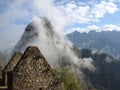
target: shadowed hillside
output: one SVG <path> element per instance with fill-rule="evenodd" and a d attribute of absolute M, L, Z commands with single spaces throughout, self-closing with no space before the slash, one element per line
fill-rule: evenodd
<path fill-rule="evenodd" d="M 73 42 L 74 45 L 80 48 L 83 48 L 92 50 L 96 50 L 102 53 L 106 53 L 114 57 L 115 58 L 120 59 L 120 46 L 119 48 L 120 44 L 119 40 L 120 38 L 120 32 L 118 31 L 103 31 L 101 32 L 91 31 L 88 33 L 81 33 L 77 31 L 75 31 L 69 34 L 67 34 L 67 36 L 71 42 Z"/>

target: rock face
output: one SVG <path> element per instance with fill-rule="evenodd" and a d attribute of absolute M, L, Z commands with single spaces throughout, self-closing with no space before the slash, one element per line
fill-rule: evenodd
<path fill-rule="evenodd" d="M 47 62 L 44 57 L 38 49 L 37 47 L 28 47 L 19 61 L 15 67 L 13 73 L 13 90 L 62 90 L 62 86 L 59 80 L 50 66 Z"/>

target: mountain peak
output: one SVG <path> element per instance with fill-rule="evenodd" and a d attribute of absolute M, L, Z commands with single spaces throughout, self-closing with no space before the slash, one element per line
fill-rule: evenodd
<path fill-rule="evenodd" d="M 76 30 L 72 33 L 80 33 L 80 32 Z"/>
<path fill-rule="evenodd" d="M 120 54 L 119 56 L 120 50 L 119 46 L 120 46 L 119 40 L 120 36 L 120 32 L 116 31 L 107 31 L 97 32 L 93 30 L 86 34 L 82 33 L 78 34 L 74 32 L 70 34 L 67 34 L 67 35 L 69 39 L 70 40 L 76 45 L 74 46 L 78 46 L 80 48 L 85 48 L 93 50 L 98 50 L 99 52 L 106 53 L 116 58 L 117 56 L 117 59 L 120 59 Z"/>
<path fill-rule="evenodd" d="M 36 18 L 30 23 L 28 25 L 25 29 L 25 30 L 20 39 L 16 45 L 13 51 L 13 53 L 20 51 L 20 52 L 24 50 L 27 46 L 29 43 L 30 45 L 28 46 L 32 46 L 31 45 L 30 43 L 34 42 L 36 40 L 41 38 L 41 39 L 44 39 L 46 37 L 52 38 L 55 34 L 54 30 L 53 32 L 53 27 L 49 20 L 45 17 L 38 17 Z M 43 34 L 44 34 L 44 38 L 43 38 Z"/>

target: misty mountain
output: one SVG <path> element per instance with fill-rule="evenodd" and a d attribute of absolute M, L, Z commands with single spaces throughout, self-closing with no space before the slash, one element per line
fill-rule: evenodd
<path fill-rule="evenodd" d="M 86 69 L 82 69 L 82 73 L 83 72 L 85 76 L 85 80 L 87 83 L 91 83 L 94 88 L 96 88 L 96 90 L 119 90 L 120 88 L 120 68 L 119 70 L 120 66 L 120 61 L 115 60 L 114 58 L 104 53 L 93 53 L 91 50 L 87 49 L 81 49 L 80 54 L 81 52 L 80 57 L 85 58 L 92 58 L 93 60 L 93 65 L 95 66 L 96 70 L 93 72 L 89 71 L 91 70 Z M 88 84 L 88 86 L 89 90 L 93 90 L 91 89 L 90 88 Z"/>
<path fill-rule="evenodd" d="M 94 66 L 96 70 L 93 72 L 87 69 L 82 69 L 83 74 L 84 72 L 85 77 L 85 81 L 92 84 L 91 85 L 96 89 L 99 90 L 116 90 L 120 89 L 120 85 L 119 87 L 120 81 L 120 70 L 117 68 L 120 68 L 120 61 L 116 60 L 114 56 L 113 58 L 112 55 L 115 56 L 119 56 L 120 49 L 119 47 L 120 45 L 119 40 L 120 36 L 120 32 L 114 31 L 111 32 L 107 31 L 98 32 L 92 31 L 88 33 L 81 33 L 77 31 L 74 32 L 67 35 L 67 37 L 73 42 L 75 46 L 79 47 L 80 50 L 76 48 L 74 49 L 76 53 L 79 57 L 84 59 L 85 58 L 92 58 L 93 62 L 93 66 Z M 89 87 L 89 83 L 88 86 L 89 90 L 93 90 Z M 81 49 L 81 48 L 85 48 L 83 49 Z M 99 51 L 96 51 L 97 50 Z"/>
<path fill-rule="evenodd" d="M 72 45 L 66 38 L 56 31 L 49 20 L 45 17 L 39 17 L 37 18 L 30 23 L 28 25 L 25 29 L 25 30 L 21 36 L 20 40 L 17 43 L 14 48 L 12 53 L 17 52 L 23 52 L 25 48 L 29 46 L 33 46 L 33 45 L 38 47 L 44 55 L 50 64 L 50 65 L 54 67 L 55 66 L 59 65 L 62 66 L 62 62 L 66 63 L 66 65 L 76 64 L 78 64 L 74 62 L 74 60 L 75 58 L 78 62 L 79 60 L 79 58 L 74 53 L 72 49 Z M 64 62 L 63 60 L 64 58 Z"/>
<path fill-rule="evenodd" d="M 75 46 L 79 47 L 80 48 L 85 48 L 93 50 L 96 50 L 100 52 L 109 54 L 110 55 L 115 57 L 116 58 L 120 58 L 120 41 L 119 43 L 120 36 L 120 32 L 116 31 L 103 31 L 101 32 L 91 31 L 88 33 L 84 33 L 86 32 L 82 33 L 78 32 L 79 31 L 75 31 L 69 34 L 67 34 L 67 36 L 71 42 L 73 42 Z"/>
<path fill-rule="evenodd" d="M 13 52 L 11 53 L 18 52 L 23 52 L 26 47 L 31 46 L 37 46 L 41 51 L 45 57 L 48 61 L 49 64 L 53 67 L 59 66 L 62 67 L 67 67 L 75 73 L 77 77 L 79 82 L 83 89 L 81 90 L 93 90 L 94 87 L 97 90 L 117 90 L 117 88 L 120 88 L 119 83 L 120 85 L 120 70 L 116 69 L 119 68 L 120 68 L 120 64 L 119 61 L 115 60 L 112 56 L 102 53 L 95 52 L 88 49 L 77 49 L 79 48 L 75 47 L 79 45 L 74 46 L 65 36 L 63 36 L 55 30 L 51 23 L 47 18 L 43 17 L 38 17 L 38 18 L 32 21 L 25 29 L 24 33 L 22 34 L 20 39 L 15 46 Z M 75 42 L 84 42 L 88 39 L 83 37 L 79 39 L 78 38 L 81 33 L 75 32 L 69 35 L 68 36 L 68 37 L 74 34 L 76 35 L 71 38 L 75 38 Z M 87 33 L 83 33 L 83 36 L 87 36 Z M 97 38 L 93 37 L 93 41 L 95 38 L 97 42 Z M 111 44 L 111 42 L 109 39 L 108 43 Z M 105 40 L 104 43 L 106 43 Z M 95 32 L 90 32 L 93 33 Z"/>

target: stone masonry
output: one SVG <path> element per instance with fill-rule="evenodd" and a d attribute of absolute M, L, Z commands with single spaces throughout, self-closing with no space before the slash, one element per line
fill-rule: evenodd
<path fill-rule="evenodd" d="M 43 55 L 41 53 L 38 48 L 34 46 L 29 46 L 31 47 L 28 47 L 22 56 L 20 54 L 18 55 L 19 59 L 18 61 L 14 60 L 14 59 L 8 63 L 4 70 L 6 72 L 7 76 L 6 79 L 7 77 L 8 84 L 7 82 L 8 90 L 63 90 L 62 84 L 59 79 L 56 75 L 54 71 L 50 66 Z"/>

